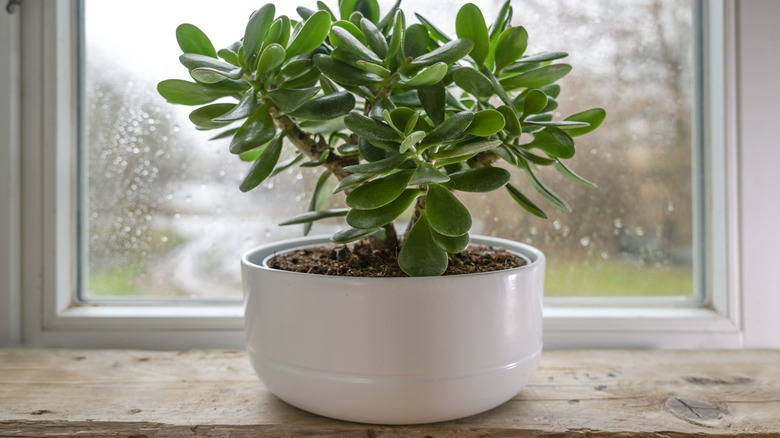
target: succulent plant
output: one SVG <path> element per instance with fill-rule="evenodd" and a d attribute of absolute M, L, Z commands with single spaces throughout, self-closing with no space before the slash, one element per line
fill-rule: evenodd
<path fill-rule="evenodd" d="M 208 37 L 193 24 L 180 24 L 175 33 L 183 53 L 179 58 L 195 82 L 173 79 L 159 82 L 158 92 L 171 103 L 198 106 L 189 117 L 200 130 L 222 129 L 214 138 L 230 138 L 230 151 L 253 163 L 239 188 L 247 192 L 290 166 L 317 167 L 323 170 L 312 192 L 308 211 L 281 224 L 305 224 L 306 234 L 315 220 L 344 215 L 348 226 L 331 236 L 335 243 L 348 243 L 371 235 L 398 249 L 399 267 L 410 276 L 442 275 L 448 265 L 448 253 L 458 253 L 467 247 L 473 219 L 455 193 L 506 190 L 507 198 L 534 215 L 546 218 L 544 211 L 510 183 L 510 172 L 496 165 L 502 161 L 525 172 L 535 190 L 556 207 L 568 211 L 570 206 L 535 176 L 538 166 L 553 166 L 566 178 L 588 186 L 594 185 L 571 170 L 563 161 L 576 155 L 574 138 L 596 129 L 605 118 L 605 111 L 597 107 L 553 121 L 561 86 L 555 83 L 573 69 L 569 64 L 554 62 L 566 57 L 566 52 L 525 53 L 528 36 L 524 27 L 511 25 L 512 5 L 506 0 L 489 28 L 479 7 L 466 3 L 457 13 L 455 37 L 446 35 L 429 20 L 417 14 L 418 23 L 410 24 L 397 3 L 382 17 L 376 0 L 341 0 L 335 13 L 318 0 L 318 11 L 297 7 L 301 20 L 275 15 L 275 7 L 269 3 L 251 14 L 241 40 L 217 52 Z M 346 208 L 323 210 L 328 178 L 339 180 L 332 193 L 346 192 Z M 404 239 L 397 236 L 393 222 L 410 208 L 415 209 Z M 281 150 L 287 143 L 298 150 L 293 159 L 279 163 Z"/>

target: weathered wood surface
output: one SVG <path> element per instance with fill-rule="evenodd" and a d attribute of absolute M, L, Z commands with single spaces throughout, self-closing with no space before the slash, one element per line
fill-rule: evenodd
<path fill-rule="evenodd" d="M 223 437 L 231 436 L 292 437 L 304 436 L 375 437 L 470 437 L 579 436 L 608 437 L 755 436 L 780 437 L 780 351 L 640 351 L 614 350 L 545 351 L 539 368 L 529 386 L 511 401 L 487 413 L 452 422 L 413 426 L 379 426 L 339 422 L 300 411 L 272 396 L 254 374 L 243 351 L 196 351 L 172 352 L 92 350 L 42 350 L 0 349 L 0 436 Z"/>

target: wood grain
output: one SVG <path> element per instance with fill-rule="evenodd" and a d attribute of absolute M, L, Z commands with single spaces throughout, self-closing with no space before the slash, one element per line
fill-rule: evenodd
<path fill-rule="evenodd" d="M 271 395 L 255 375 L 243 351 L 202 351 L 164 352 L 113 350 L 44 350 L 0 349 L 0 436 L 202 437 L 252 436 L 269 437 L 469 437 L 476 436 L 507 437 L 543 436 L 608 437 L 757 436 L 780 437 L 780 350 L 721 351 L 678 351 L 598 350 L 544 351 L 539 369 L 526 389 L 506 404 L 483 414 L 451 422 L 416 426 L 382 426 L 347 423 L 316 416 L 293 408 Z"/>

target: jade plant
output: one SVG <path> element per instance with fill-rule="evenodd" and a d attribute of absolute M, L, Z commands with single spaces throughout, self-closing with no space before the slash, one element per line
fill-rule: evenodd
<path fill-rule="evenodd" d="M 251 14 L 241 40 L 217 51 L 207 36 L 193 24 L 181 24 L 175 34 L 183 53 L 179 58 L 195 82 L 173 79 L 159 82 L 158 92 L 171 103 L 196 106 L 189 119 L 201 130 L 222 129 L 213 139 L 230 138 L 230 151 L 251 164 L 239 190 L 248 191 L 291 166 L 322 168 L 320 177 L 313 188 L 308 211 L 281 224 L 303 224 L 307 234 L 313 221 L 344 215 L 348 226 L 332 235 L 333 242 L 346 243 L 369 237 L 397 251 L 399 267 L 410 276 L 441 275 L 448 266 L 448 253 L 459 253 L 467 247 L 473 218 L 456 196 L 457 192 L 488 192 L 502 189 L 510 199 L 535 216 L 546 218 L 544 211 L 512 184 L 506 166 L 519 167 L 527 176 L 533 188 L 556 207 L 569 212 L 570 206 L 538 179 L 535 173 L 540 166 L 553 166 L 566 178 L 588 186 L 594 185 L 572 171 L 563 161 L 576 155 L 574 137 L 593 131 L 605 119 L 605 111 L 597 107 L 554 121 L 560 87 L 556 82 L 573 68 L 557 61 L 568 55 L 562 51 L 525 54 L 528 36 L 524 27 L 511 25 L 513 8 L 507 0 L 490 27 L 478 6 L 466 3 L 456 15 L 456 36 L 447 35 L 429 20 L 416 14 L 419 23 L 410 24 L 397 3 L 382 17 L 376 0 L 340 0 L 337 12 L 318 0 L 318 11 L 297 7 L 300 20 L 277 14 L 270 3 Z M 322 209 L 329 193 L 346 192 L 346 208 Z M 408 210 L 413 210 L 405 236 L 398 236 L 393 222 Z M 279 162 L 284 147 L 296 148 L 293 158 Z M 327 187 L 330 177 L 338 180 L 332 191 Z"/>

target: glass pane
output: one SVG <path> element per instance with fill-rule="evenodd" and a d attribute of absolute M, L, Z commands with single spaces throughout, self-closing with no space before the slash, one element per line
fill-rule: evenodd
<path fill-rule="evenodd" d="M 189 79 L 186 70 L 176 61 L 180 52 L 173 34 L 177 25 L 186 21 L 202 28 L 219 49 L 232 43 L 243 35 L 244 18 L 259 6 L 256 1 L 233 1 L 216 6 L 212 1 L 84 1 L 85 142 L 83 150 L 88 183 L 82 204 L 89 269 L 83 298 L 241 299 L 239 255 L 257 244 L 301 235 L 300 227 L 278 227 L 276 223 L 306 210 L 308 202 L 304 189 L 314 183 L 318 174 L 294 167 L 246 194 L 237 189 L 249 165 L 228 153 L 226 140 L 207 141 L 215 132 L 196 131 L 187 118 L 191 109 L 166 103 L 156 92 L 157 81 L 174 77 Z M 474 210 L 474 232 L 524 241 L 539 247 L 548 255 L 547 296 L 692 296 L 692 150 L 693 38 L 691 1 L 525 0 L 515 8 L 513 24 L 525 26 L 529 33 L 528 53 L 550 50 L 568 50 L 574 71 L 562 81 L 561 117 L 599 105 L 608 111 L 607 121 L 594 133 L 578 139 L 578 153 L 570 167 L 600 186 L 594 190 L 565 181 L 554 171 L 539 170 L 540 177 L 571 204 L 574 214 L 558 211 L 534 193 L 523 174 L 515 171 L 512 181 L 550 214 L 550 220 L 538 220 L 514 205 L 503 192 L 461 196 Z M 414 10 L 434 19 L 444 31 L 454 35 L 454 16 L 462 2 L 437 0 L 404 5 L 409 18 Z M 491 21 L 502 2 L 476 1 Z M 317 223 L 312 233 L 331 233 L 339 227 L 339 221 Z M 277 14 L 296 16 L 294 2 L 277 2 Z M 380 1 L 383 12 L 394 2 Z M 333 196 L 332 207 L 344 202 Z M 314 9 L 314 1 L 302 3 Z"/>

